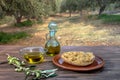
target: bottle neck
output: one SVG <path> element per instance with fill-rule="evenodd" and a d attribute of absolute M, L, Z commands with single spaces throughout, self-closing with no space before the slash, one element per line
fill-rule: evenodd
<path fill-rule="evenodd" d="M 56 31 L 49 31 L 49 34 L 50 38 L 55 38 L 55 35 Z"/>

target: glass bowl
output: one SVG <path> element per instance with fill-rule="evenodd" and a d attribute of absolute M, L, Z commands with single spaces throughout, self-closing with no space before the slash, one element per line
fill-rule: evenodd
<path fill-rule="evenodd" d="M 43 47 L 28 47 L 20 49 L 20 54 L 22 54 L 22 56 L 26 61 L 27 62 L 31 64 L 35 64 L 40 63 L 44 61 L 44 55 L 46 51 L 45 50 Z"/>

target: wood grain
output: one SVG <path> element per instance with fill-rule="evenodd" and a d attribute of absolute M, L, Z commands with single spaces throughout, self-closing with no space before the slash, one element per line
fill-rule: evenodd
<path fill-rule="evenodd" d="M 43 69 L 41 70 L 47 69 L 51 69 L 58 68 L 57 74 L 59 75 L 57 76 L 52 78 L 46 79 L 49 80 L 120 80 L 120 46 L 92 46 L 94 47 L 88 46 L 63 46 L 61 50 L 61 55 L 63 52 L 70 51 L 86 51 L 93 52 L 94 54 L 99 56 L 103 58 L 105 62 L 104 68 L 99 69 L 97 70 L 86 72 L 81 72 L 66 70 L 58 67 L 53 64 L 51 60 L 53 58 L 49 57 L 46 57 L 46 61 L 45 62 L 38 65 L 37 66 L 38 69 Z M 19 73 L 14 71 L 14 67 L 13 66 L 6 63 L 4 64 L 0 64 L 0 80 L 24 80 L 25 77 L 23 72 Z M 20 56 L 21 56 L 18 51 L 22 48 L 26 46 L 7 46 L 1 45 L 0 48 L 0 61 L 6 61 L 6 55 L 4 54 L 9 54 L 13 56 L 20 57 L 22 59 Z"/>

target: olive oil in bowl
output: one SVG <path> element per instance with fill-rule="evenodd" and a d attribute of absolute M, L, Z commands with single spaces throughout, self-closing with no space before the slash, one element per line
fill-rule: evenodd
<path fill-rule="evenodd" d="M 42 53 L 38 52 L 27 52 L 29 53 L 25 53 L 24 56 L 25 60 L 29 63 L 32 64 L 36 64 L 40 63 L 44 61 L 44 57 Z"/>
<path fill-rule="evenodd" d="M 20 49 L 20 54 L 22 54 L 22 56 L 26 61 L 27 62 L 31 64 L 36 64 L 40 63 L 44 61 L 44 57 L 45 51 L 43 47 L 28 47 Z"/>

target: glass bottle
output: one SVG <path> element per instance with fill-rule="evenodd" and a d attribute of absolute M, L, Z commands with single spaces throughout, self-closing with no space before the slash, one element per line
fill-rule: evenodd
<path fill-rule="evenodd" d="M 50 56 L 55 56 L 55 55 L 60 53 L 60 45 L 55 36 L 55 34 L 57 31 L 57 24 L 54 22 L 50 22 L 48 26 L 49 30 L 49 33 L 46 37 L 47 41 L 45 45 L 45 49 L 47 49 L 47 50 L 46 54 Z"/>

